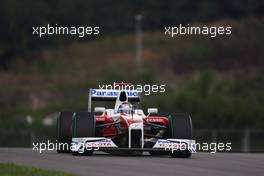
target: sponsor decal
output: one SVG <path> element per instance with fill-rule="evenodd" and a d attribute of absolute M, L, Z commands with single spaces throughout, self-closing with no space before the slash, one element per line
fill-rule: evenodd
<path fill-rule="evenodd" d="M 79 151 L 77 152 L 82 153 L 87 150 L 87 151 L 92 150 L 99 150 L 101 148 L 105 148 L 110 147 L 108 148 L 113 148 L 117 147 L 112 141 L 111 139 L 101 138 L 73 138 L 73 141 L 71 146 L 71 150 L 74 151 Z"/>
<path fill-rule="evenodd" d="M 80 139 L 76 138 L 78 139 L 74 141 L 76 145 L 77 144 L 78 144 L 82 143 L 81 144 L 86 146 L 87 147 L 117 147 L 112 141 L 111 139 L 101 138 L 78 138 Z M 78 140 L 80 141 L 77 141 Z"/>
<path fill-rule="evenodd" d="M 166 139 L 168 140 L 160 139 L 159 139 L 153 147 L 154 148 L 164 148 L 166 150 L 172 150 L 172 151 L 176 150 L 185 151 L 183 150 L 188 150 L 192 152 L 195 152 L 196 150 L 195 143 L 194 141 L 182 140 L 178 139 L 180 140 L 172 140 Z"/>
<path fill-rule="evenodd" d="M 163 122 L 163 119 L 161 118 L 146 118 L 146 121 L 149 122 Z"/>
<path fill-rule="evenodd" d="M 166 140 L 158 140 L 155 146 L 155 148 L 179 148 L 183 146 L 184 145 L 186 145 L 186 143 L 172 141 Z"/>
<path fill-rule="evenodd" d="M 91 91 L 92 97 L 108 97 L 110 98 L 117 97 L 120 91 L 118 90 L 110 90 L 96 89 L 92 89 Z M 137 98 L 139 97 L 139 93 L 138 91 L 134 91 L 130 90 L 132 91 L 126 91 L 126 92 L 128 96 L 128 97 L 133 98 Z"/>
<path fill-rule="evenodd" d="M 112 144 L 114 143 L 110 140 L 104 139 L 104 140 L 93 142 L 86 141 L 86 146 L 89 147 L 114 147 L 116 146 Z"/>
<path fill-rule="evenodd" d="M 105 117 L 96 117 L 96 121 L 105 121 Z"/>

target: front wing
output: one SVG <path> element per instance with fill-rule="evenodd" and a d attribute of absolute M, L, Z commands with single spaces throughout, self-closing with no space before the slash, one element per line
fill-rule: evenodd
<path fill-rule="evenodd" d="M 196 153 L 195 140 L 183 139 L 158 139 L 152 148 L 147 148 L 141 147 L 143 148 L 119 148 L 111 139 L 103 137 L 84 137 L 82 138 L 72 138 L 71 151 L 74 152 L 83 153 L 88 150 L 101 151 L 119 151 L 123 150 L 128 151 L 176 151 L 183 151 L 188 150 L 193 153 Z"/>

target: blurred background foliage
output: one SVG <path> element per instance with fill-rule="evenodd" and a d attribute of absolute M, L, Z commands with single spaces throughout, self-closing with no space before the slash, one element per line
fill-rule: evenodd
<path fill-rule="evenodd" d="M 71 111 L 87 110 L 87 100 L 88 88 L 120 81 L 131 82 L 135 84 L 166 84 L 166 94 L 154 94 L 144 97 L 142 104 L 144 108 L 151 107 L 158 107 L 160 111 L 168 112 L 189 112 L 193 115 L 194 128 L 264 128 L 264 52 L 264 17 L 264 1 L 254 0 L 214 0 L 185 0 L 131 1 L 117 0 L 113 1 L 101 0 L 62 0 L 55 1 L 47 0 L 28 0 L 24 1 L 12 0 L 1 0 L 0 9 L 0 128 L 26 128 L 28 125 L 15 125 L 28 115 L 34 117 L 37 128 L 43 117 L 53 112 L 64 110 Z M 163 26 L 184 24 L 215 26 L 232 26 L 232 35 L 213 38 L 202 36 L 179 36 L 172 38 L 164 36 Z M 100 26 L 100 36 L 80 38 L 65 36 L 47 36 L 40 38 L 32 35 L 32 26 L 48 25 L 46 24 L 68 26 Z M 135 68 L 135 14 L 143 14 L 143 70 L 139 74 Z"/>

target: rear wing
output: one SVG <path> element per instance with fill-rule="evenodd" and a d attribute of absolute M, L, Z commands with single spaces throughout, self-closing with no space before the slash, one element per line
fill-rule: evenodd
<path fill-rule="evenodd" d="M 139 102 L 140 100 L 140 98 L 139 91 L 135 90 L 118 90 L 110 89 L 112 90 L 106 89 L 89 89 L 88 104 L 88 112 L 91 112 L 92 105 L 92 101 L 116 101 L 116 100 L 118 97 L 119 93 L 123 91 L 127 93 L 129 103 L 130 102 Z"/>

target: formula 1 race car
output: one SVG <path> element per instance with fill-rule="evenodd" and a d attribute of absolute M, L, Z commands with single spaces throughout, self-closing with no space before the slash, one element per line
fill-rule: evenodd
<path fill-rule="evenodd" d="M 184 114 L 157 115 L 158 111 L 156 108 L 148 108 L 146 116 L 143 111 L 144 110 L 138 108 L 140 98 L 139 94 L 136 90 L 128 91 L 97 89 L 89 89 L 88 106 L 88 112 L 61 112 L 58 118 L 57 125 L 57 141 L 59 145 L 56 152 L 60 153 L 71 152 L 75 155 L 85 154 L 86 155 L 92 155 L 94 151 L 98 150 L 113 154 L 142 154 L 143 151 L 148 152 L 152 155 L 170 155 L 173 157 L 180 157 L 189 158 L 194 151 L 195 153 L 195 142 L 192 138 L 192 124 L 190 115 Z M 115 102 L 114 108 L 96 107 L 92 110 L 92 101 L 110 101 Z"/>

